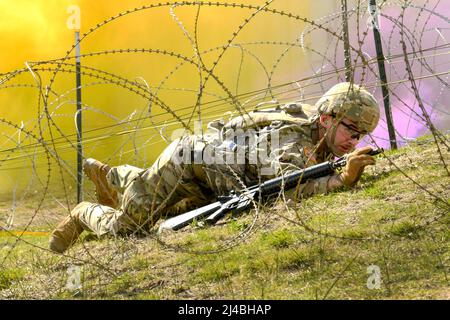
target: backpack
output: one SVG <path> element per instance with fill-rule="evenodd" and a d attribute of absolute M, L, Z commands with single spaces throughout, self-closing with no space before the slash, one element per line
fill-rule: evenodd
<path fill-rule="evenodd" d="M 269 125 L 273 122 L 295 123 L 300 125 L 305 124 L 311 124 L 317 119 L 316 115 L 318 114 L 314 106 L 294 102 L 285 105 L 270 109 L 255 110 L 241 116 L 236 117 L 224 124 L 223 122 L 218 126 L 225 130 L 232 129 L 240 129 L 244 130 L 262 128 Z M 220 129 L 217 126 L 216 129 Z"/>

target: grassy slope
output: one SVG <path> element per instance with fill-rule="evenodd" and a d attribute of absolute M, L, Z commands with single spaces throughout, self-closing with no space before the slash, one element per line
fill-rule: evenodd
<path fill-rule="evenodd" d="M 400 150 L 387 153 L 389 160 L 381 157 L 375 167 L 369 169 L 356 189 L 309 198 L 296 205 L 279 201 L 275 207 L 251 212 L 211 228 L 201 228 L 194 225 L 174 234 L 165 234 L 157 242 L 154 235 L 145 238 L 97 239 L 87 236 L 64 256 L 55 255 L 40 248 L 46 247 L 48 235 L 26 234 L 16 244 L 16 238 L 4 232 L 0 232 L 0 297 L 11 299 L 19 298 L 160 299 L 405 299 L 437 298 L 450 299 L 449 264 L 450 217 L 448 212 L 450 179 L 443 168 L 436 152 L 436 146 L 424 138 Z M 31 229 L 49 231 L 56 218 L 50 214 L 52 208 L 44 208 Z M 70 274 L 68 268 L 75 265 L 81 267 L 81 290 L 69 290 L 66 285 Z M 380 267 L 381 283 L 380 289 L 368 289 L 368 268 L 371 264 Z M 448 164 L 448 150 L 444 155 Z M 426 188 L 433 196 L 421 188 Z"/>

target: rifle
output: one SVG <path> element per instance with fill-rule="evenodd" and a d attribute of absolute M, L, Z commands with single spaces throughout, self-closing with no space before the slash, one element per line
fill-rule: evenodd
<path fill-rule="evenodd" d="M 329 175 L 334 173 L 336 169 L 345 166 L 347 158 L 343 156 L 334 161 L 329 161 L 308 167 L 304 169 L 296 170 L 288 174 L 268 180 L 260 184 L 249 187 L 239 194 L 232 191 L 226 196 L 219 196 L 216 202 L 210 204 L 171 218 L 163 222 L 159 228 L 158 233 L 166 229 L 177 230 L 189 224 L 195 219 L 200 219 L 207 216 L 205 220 L 206 224 L 214 224 L 229 212 L 238 213 L 251 207 L 252 203 L 256 196 L 265 197 L 279 192 L 282 188 L 287 189 L 293 188 L 309 179 L 314 179 Z M 372 155 L 380 154 L 384 150 L 381 148 L 371 149 L 367 154 Z"/>

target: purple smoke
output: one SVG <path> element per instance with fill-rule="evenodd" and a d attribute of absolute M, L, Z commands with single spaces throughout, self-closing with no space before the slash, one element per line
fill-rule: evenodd
<path fill-rule="evenodd" d="M 409 61 L 422 104 L 437 129 L 447 132 L 450 128 L 450 118 L 446 102 L 450 100 L 450 92 L 448 88 L 448 72 L 450 64 L 447 54 L 447 47 L 441 48 L 435 47 L 448 45 L 450 34 L 447 21 L 450 11 L 450 3 L 441 1 L 414 1 L 412 5 L 419 6 L 427 3 L 426 10 L 422 10 L 412 7 L 407 8 L 403 19 L 404 31 L 404 37 L 408 52 L 417 52 L 408 56 Z M 382 9 L 380 19 L 380 31 L 383 43 L 384 56 L 392 58 L 385 62 L 386 71 L 389 83 L 391 107 L 398 145 L 402 145 L 410 139 L 415 138 L 429 132 L 424 116 L 411 86 L 406 69 L 401 42 L 400 26 L 394 23 L 401 23 L 400 15 L 401 7 L 391 5 Z M 383 102 L 379 80 L 372 74 L 368 70 L 362 83 L 371 89 L 380 104 L 382 115 L 380 122 L 373 134 L 376 143 L 385 148 L 390 147 Z M 377 57 L 372 32 L 370 28 L 361 48 L 363 52 L 372 58 Z M 362 32 L 366 30 L 366 21 L 361 21 L 360 26 L 362 31 L 359 40 L 355 32 L 355 15 L 350 21 L 350 43 L 356 48 L 358 41 L 363 38 Z M 355 70 L 355 82 L 361 81 L 362 70 Z M 372 68 L 378 73 L 377 63 L 373 63 Z M 365 139 L 361 145 L 369 143 L 371 139 Z M 343 54 L 338 53 L 339 57 L 343 60 Z M 373 83 L 377 83 L 376 88 Z"/>

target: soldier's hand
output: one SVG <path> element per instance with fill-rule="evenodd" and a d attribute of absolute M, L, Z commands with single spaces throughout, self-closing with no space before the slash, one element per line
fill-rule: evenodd
<path fill-rule="evenodd" d="M 347 161 L 346 165 L 343 169 L 342 173 L 340 175 L 342 182 L 345 186 L 353 186 L 357 183 L 361 176 L 364 170 L 365 166 L 370 165 L 374 165 L 375 161 L 374 157 L 367 154 L 372 148 L 369 146 L 357 149 L 347 155 Z"/>

